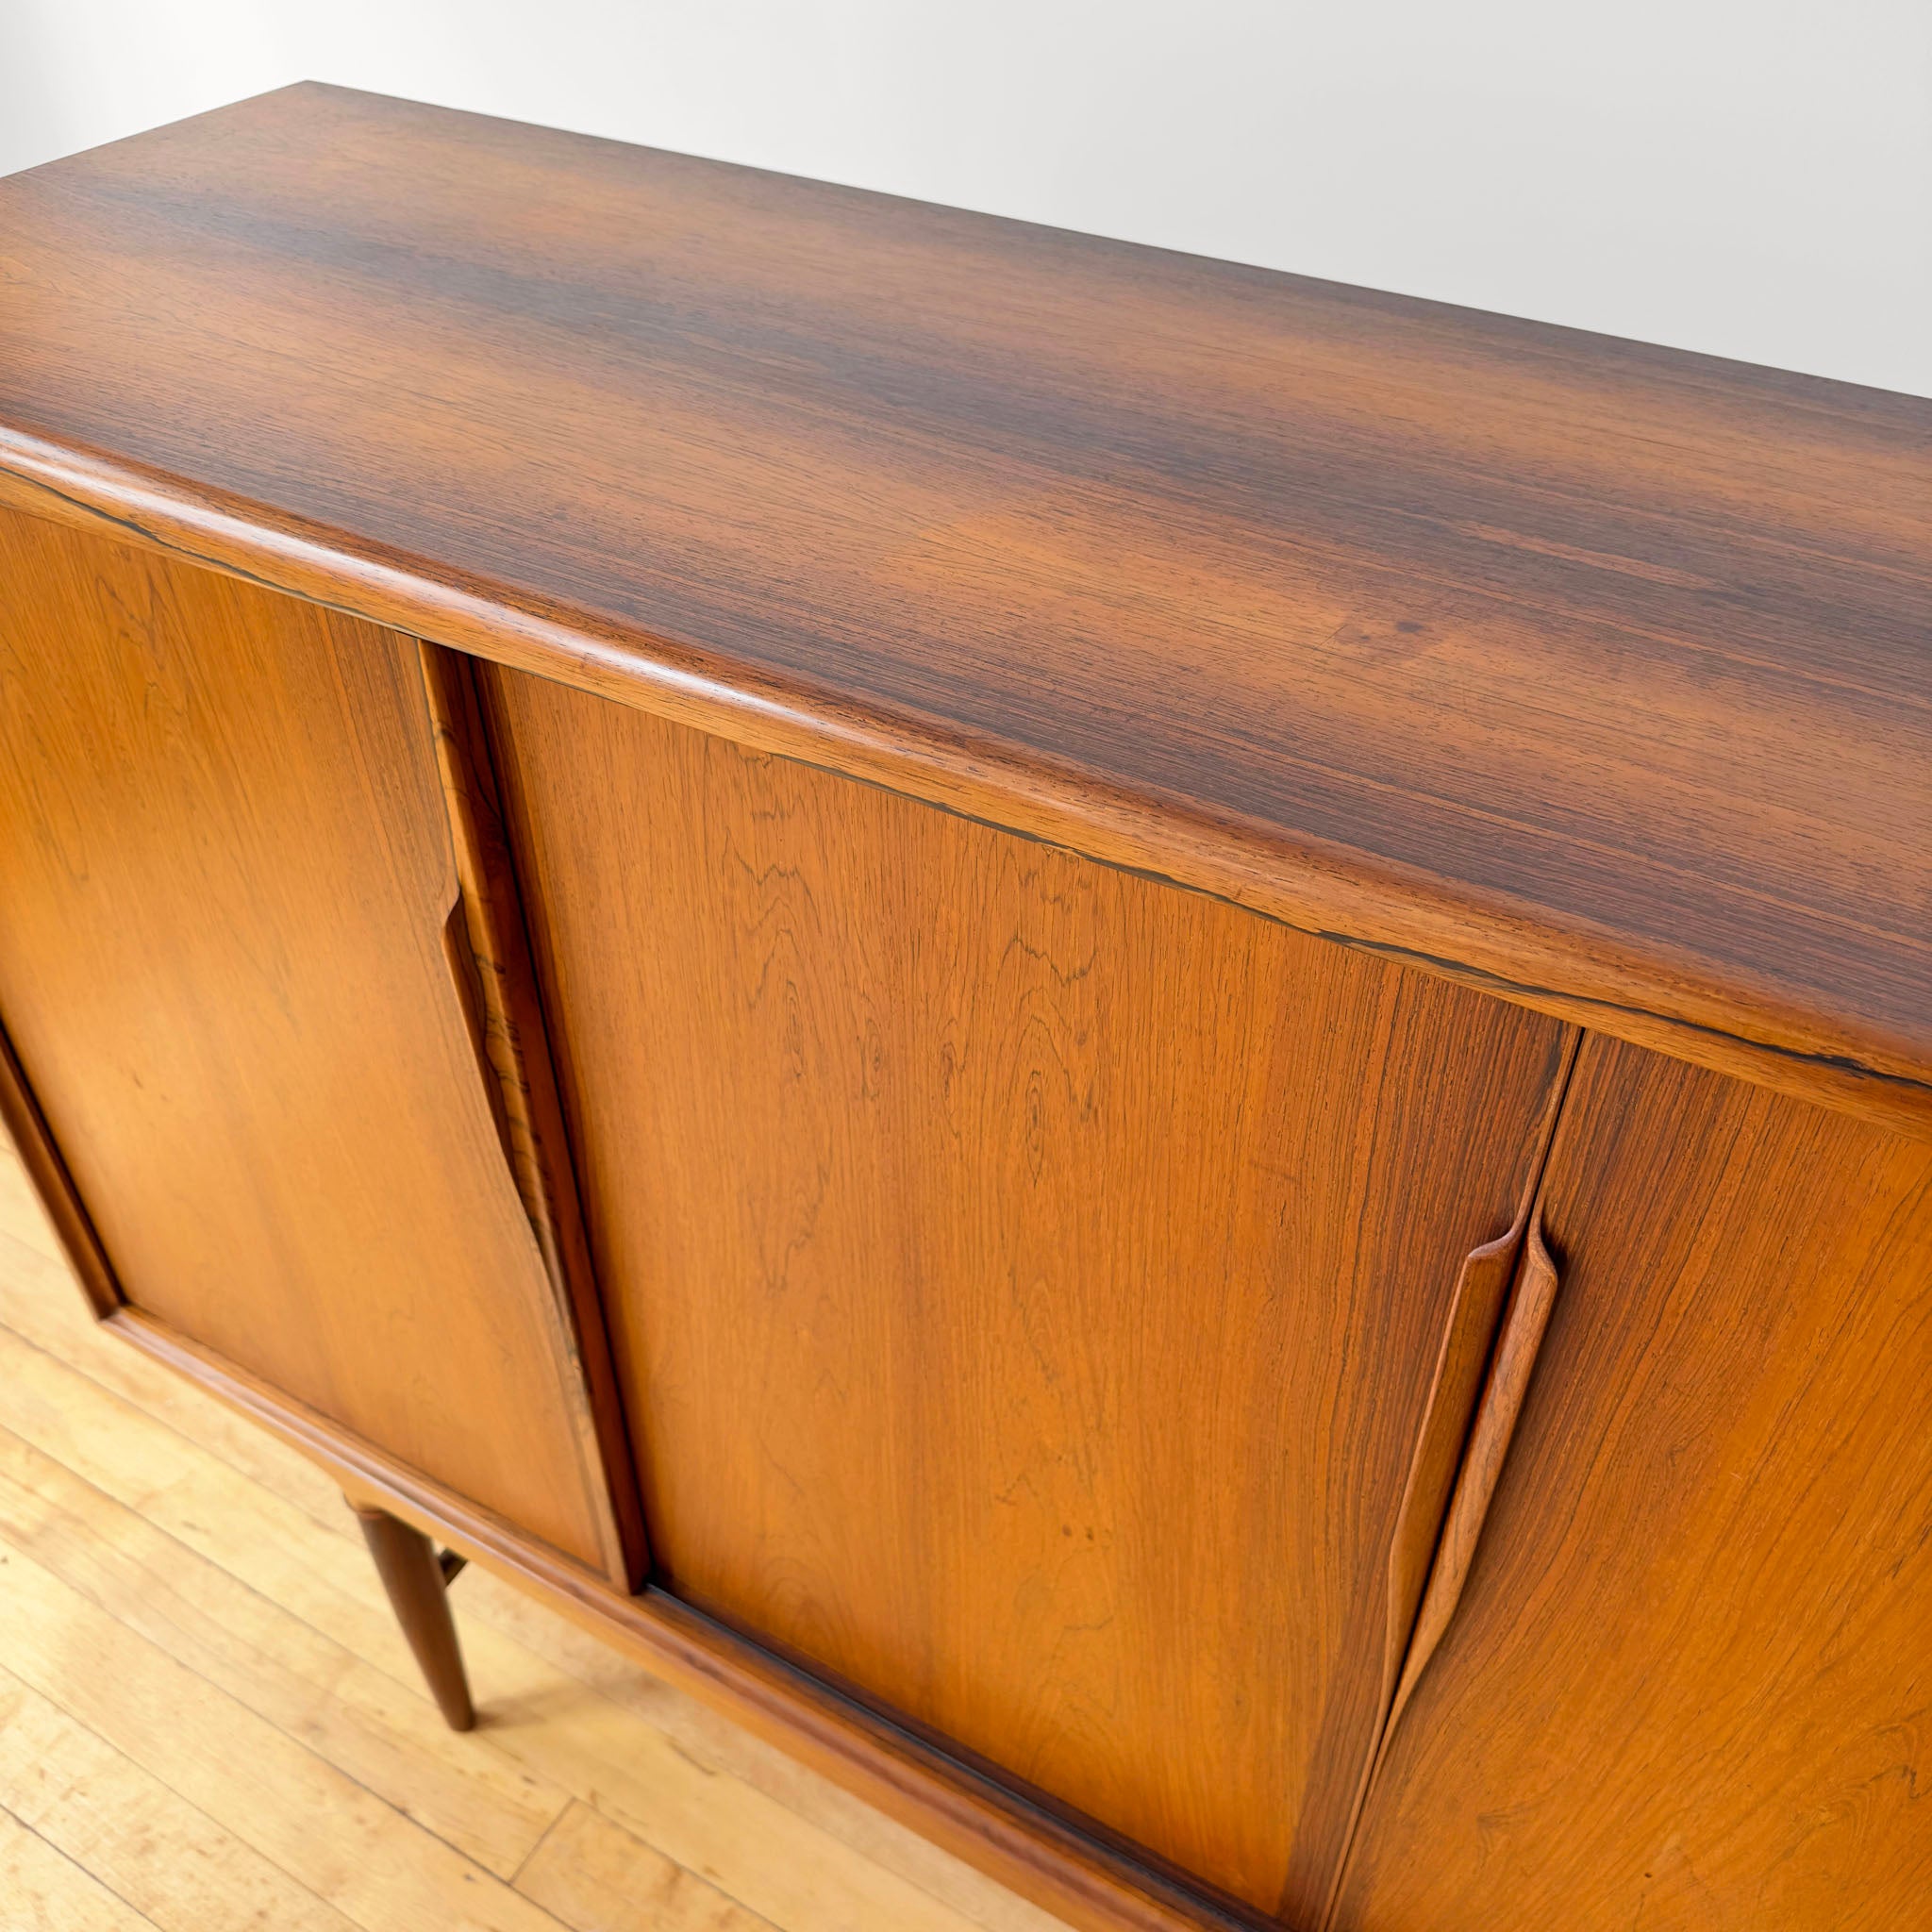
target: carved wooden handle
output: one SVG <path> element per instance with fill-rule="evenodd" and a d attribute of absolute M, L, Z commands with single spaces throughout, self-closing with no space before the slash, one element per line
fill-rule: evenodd
<path fill-rule="evenodd" d="M 492 1058 L 490 1037 L 491 1016 L 483 974 L 471 935 L 469 908 L 460 887 L 443 923 L 441 937 L 445 962 L 469 1037 L 481 1085 L 486 1092 L 506 1161 L 514 1173 L 517 1161 L 502 1075 Z"/>
<path fill-rule="evenodd" d="M 1523 1259 L 1467 1445 L 1384 1732 L 1385 1740 L 1443 1635 L 1457 1607 L 1526 1392 L 1558 1286 L 1558 1274 L 1541 1238 L 1540 1209 L 1527 1233 Z"/>
<path fill-rule="evenodd" d="M 1464 1261 L 1452 1294 L 1451 1310 L 1390 1549 L 1381 1710 L 1390 1709 L 1418 1617 L 1443 1524 L 1456 1485 L 1471 1421 L 1478 1402 L 1532 1202 L 1526 1198 L 1515 1222 L 1504 1235 L 1474 1249 Z"/>
<path fill-rule="evenodd" d="M 608 1351 L 549 1050 L 546 1025 L 474 666 L 468 658 L 424 641 L 419 655 L 450 836 L 457 891 L 441 939 L 504 1158 L 528 1222 L 551 1292 L 547 1305 L 564 1398 L 579 1438 L 608 1575 L 626 1590 L 639 1586 L 650 1560 L 629 1441 Z"/>
<path fill-rule="evenodd" d="M 523 943 L 522 924 L 498 808 L 480 751 L 481 728 L 467 663 L 426 643 L 420 648 L 458 885 L 441 933 L 444 954 L 465 1019 L 503 1152 L 551 1277 L 561 1290 L 565 1275 L 542 1119 L 531 1085 L 523 1033 L 525 1024 L 541 1027 L 534 981 Z"/>

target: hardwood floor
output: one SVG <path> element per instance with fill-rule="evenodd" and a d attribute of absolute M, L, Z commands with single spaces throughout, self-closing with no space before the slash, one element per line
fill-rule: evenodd
<path fill-rule="evenodd" d="M 633 1667 L 472 1565 L 451 1592 L 480 1714 L 475 1733 L 447 1731 L 391 1617 L 351 1514 L 322 1474 L 198 1391 L 95 1329 L 10 1146 L 0 1141 L 0 1925 L 62 1932 L 409 1932 L 475 1927 L 495 1932 L 1055 1932 L 1056 1921 Z"/>

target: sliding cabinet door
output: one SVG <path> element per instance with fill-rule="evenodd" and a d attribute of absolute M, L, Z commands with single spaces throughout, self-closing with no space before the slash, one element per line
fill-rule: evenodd
<path fill-rule="evenodd" d="M 1337 1924 L 1341 1932 L 1537 1932 L 1558 1925 L 1579 1932 L 1896 1932 L 1932 1923 L 1932 1147 L 1620 1044 L 1586 1041 L 1550 1159 L 1541 1219 L 1561 1278 L 1524 1407 L 1459 1607 L 1396 1728 L 1367 1808 Z"/>
<path fill-rule="evenodd" d="M 1570 1040 L 1557 1024 L 1191 893 L 541 681 L 491 674 L 498 751 L 640 1463 L 653 1548 L 667 1587 L 1251 1907 L 1309 1919 L 1324 1901 L 1388 1686 L 1391 1557 L 1464 1257 L 1510 1229 L 1525 1201 Z"/>
<path fill-rule="evenodd" d="M 453 852 L 417 646 L 386 631 L 227 578 L 5 511 L 0 540 L 0 1018 L 130 1307 L 569 1554 L 605 1567 L 610 1539 L 556 1305 L 479 1068 L 444 927 L 457 894 Z"/>

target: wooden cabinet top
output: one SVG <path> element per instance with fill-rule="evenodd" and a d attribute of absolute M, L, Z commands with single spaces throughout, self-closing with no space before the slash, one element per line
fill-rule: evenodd
<path fill-rule="evenodd" d="M 1932 403 L 308 84 L 0 181 L 0 493 L 47 513 L 94 521 L 320 600 L 1181 881 L 1677 1053 L 1895 1117 L 1924 1118 L 1932 1090 Z"/>

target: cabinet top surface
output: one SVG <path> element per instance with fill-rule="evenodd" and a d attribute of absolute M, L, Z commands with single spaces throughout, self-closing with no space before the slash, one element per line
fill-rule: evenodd
<path fill-rule="evenodd" d="M 1932 403 L 310 84 L 0 181 L 0 469 L 187 548 L 393 622 L 485 609 L 563 676 L 824 724 L 827 741 L 899 745 L 908 788 L 1039 829 L 1002 800 L 1058 801 L 1071 823 L 1186 825 L 1203 885 L 1439 965 L 1917 1090 L 1932 1065 Z"/>

